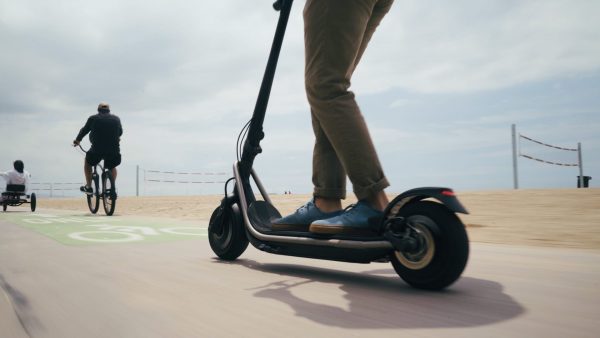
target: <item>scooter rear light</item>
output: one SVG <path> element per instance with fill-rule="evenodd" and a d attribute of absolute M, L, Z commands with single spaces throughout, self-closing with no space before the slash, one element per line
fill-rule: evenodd
<path fill-rule="evenodd" d="M 450 190 L 443 190 L 441 193 L 441 194 L 446 196 L 450 196 L 454 197 L 455 195 L 454 191 Z"/>

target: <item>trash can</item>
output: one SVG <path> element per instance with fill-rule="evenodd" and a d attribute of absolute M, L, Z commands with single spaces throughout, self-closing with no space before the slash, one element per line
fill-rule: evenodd
<path fill-rule="evenodd" d="M 590 176 L 583 176 L 583 188 L 588 188 L 589 186 L 589 181 L 593 178 Z M 581 182 L 580 177 L 582 176 L 577 176 L 577 188 L 581 188 Z"/>

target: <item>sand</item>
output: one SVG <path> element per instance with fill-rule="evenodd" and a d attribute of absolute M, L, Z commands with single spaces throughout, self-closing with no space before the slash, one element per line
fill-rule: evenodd
<path fill-rule="evenodd" d="M 499 244 L 573 248 L 600 250 L 600 189 L 561 189 L 519 190 L 468 192 L 457 192 L 458 197 L 469 211 L 470 215 L 459 215 L 467 227 L 470 241 Z M 115 215 L 136 215 L 205 221 L 209 219 L 212 212 L 223 196 L 211 195 L 209 196 L 162 196 L 140 197 L 119 197 Z M 77 199 L 42 199 L 38 201 L 39 208 L 60 209 L 71 210 L 83 213 L 88 212 L 84 196 Z M 310 195 L 271 195 L 271 199 L 282 214 L 290 213 L 309 199 Z M 352 198 L 343 202 L 349 204 L 355 202 Z"/>

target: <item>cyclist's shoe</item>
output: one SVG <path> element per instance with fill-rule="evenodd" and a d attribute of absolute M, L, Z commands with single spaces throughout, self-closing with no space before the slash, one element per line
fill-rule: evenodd
<path fill-rule="evenodd" d="M 105 194 L 111 198 L 111 199 L 116 200 L 117 198 L 117 194 L 116 190 L 109 189 L 104 193 L 107 193 Z"/>
<path fill-rule="evenodd" d="M 311 223 L 314 221 L 326 218 L 330 218 L 338 215 L 342 213 L 342 210 L 328 213 L 322 211 L 315 205 L 314 198 L 299 208 L 292 214 L 276 220 L 272 224 L 272 230 L 301 231 L 306 231 Z"/>
<path fill-rule="evenodd" d="M 369 236 L 374 234 L 369 225 L 369 219 L 379 219 L 384 216 L 382 212 L 373 208 L 364 201 L 359 201 L 359 202 L 346 208 L 343 213 L 337 216 L 326 219 L 316 220 L 310 224 L 309 231 L 313 233 L 326 234 L 361 235 Z"/>
<path fill-rule="evenodd" d="M 92 195 L 93 193 L 93 189 L 90 187 L 84 185 L 80 187 L 80 191 L 83 192 L 88 195 Z"/>

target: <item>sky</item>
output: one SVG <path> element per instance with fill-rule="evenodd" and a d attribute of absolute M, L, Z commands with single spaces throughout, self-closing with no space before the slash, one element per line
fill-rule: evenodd
<path fill-rule="evenodd" d="M 223 184 L 176 184 L 151 182 L 147 180 L 218 181 L 229 178 L 235 158 L 235 144 L 239 131 L 251 117 L 278 16 L 268 1 L 106 0 L 102 1 L 32 0 L 0 0 L 0 170 L 10 170 L 15 159 L 22 159 L 34 182 L 75 183 L 83 182 L 83 155 L 70 145 L 99 102 L 107 102 L 122 121 L 124 132 L 121 142 L 123 159 L 117 184 L 121 195 L 136 194 L 136 170 L 140 167 L 139 190 L 141 195 L 168 194 L 210 194 L 223 192 Z M 397 0 L 374 36 L 352 80 L 352 89 L 363 112 L 393 193 L 420 186 L 443 186 L 465 191 L 513 189 L 511 124 L 515 124 L 519 134 L 559 147 L 574 148 L 581 142 L 584 175 L 591 176 L 590 186 L 600 186 L 600 19 L 600 0 L 529 0 L 451 1 Z M 305 2 L 297 0 L 293 6 L 264 125 L 263 153 L 256 159 L 255 169 L 270 193 L 310 193 L 313 137 L 303 81 L 304 58 L 302 8 Z M 576 188 L 579 167 L 554 166 L 518 157 L 519 188 Z M 520 151 L 552 162 L 577 163 L 577 153 L 552 149 L 520 140 Z M 228 173 L 224 175 L 184 175 L 154 174 L 152 170 L 201 173 Z M 54 196 L 70 195 L 77 192 L 54 190 Z"/>

